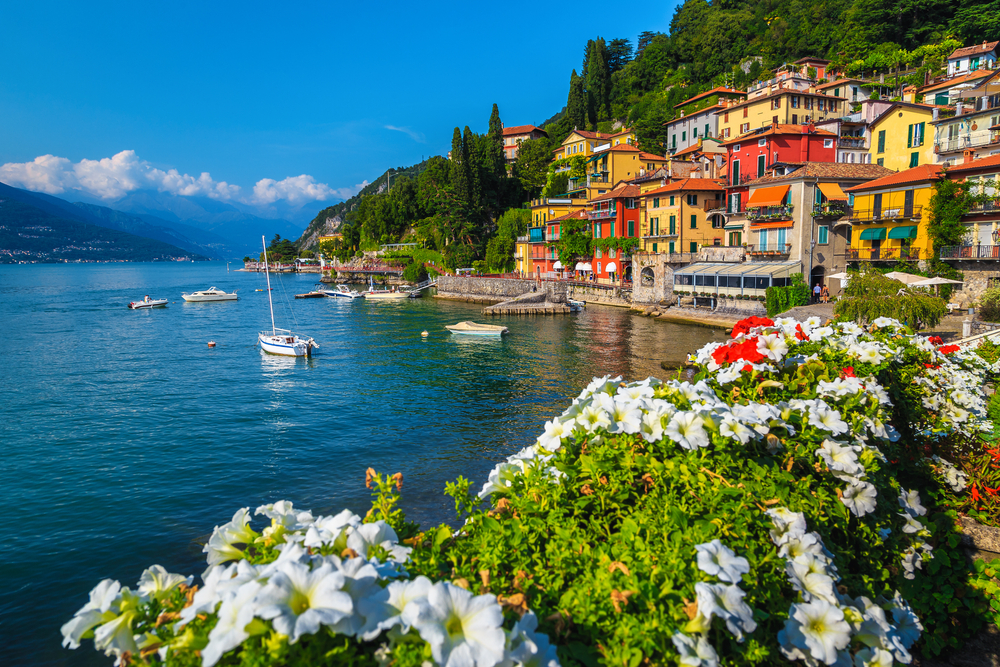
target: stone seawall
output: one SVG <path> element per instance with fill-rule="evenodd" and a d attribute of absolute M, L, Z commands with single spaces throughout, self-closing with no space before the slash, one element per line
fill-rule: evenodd
<path fill-rule="evenodd" d="M 538 286 L 534 280 L 505 279 L 464 276 L 442 276 L 437 279 L 437 292 L 436 297 L 440 298 L 479 303 L 493 304 L 508 300 L 530 292 Z"/>
<path fill-rule="evenodd" d="M 568 289 L 568 298 L 583 301 L 589 304 L 600 304 L 621 307 L 631 307 L 632 303 L 630 294 L 619 289 L 613 289 L 590 287 L 574 285 Z"/>

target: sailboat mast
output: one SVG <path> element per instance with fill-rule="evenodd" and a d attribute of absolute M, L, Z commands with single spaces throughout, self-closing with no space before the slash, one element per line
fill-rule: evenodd
<path fill-rule="evenodd" d="M 264 252 L 265 268 L 265 273 L 267 280 L 267 284 L 270 313 L 272 324 L 272 336 L 276 336 L 276 331 L 273 313 L 273 306 L 269 276 L 268 264 L 266 248 L 266 241 L 264 236 L 262 234 L 262 244 Z"/>

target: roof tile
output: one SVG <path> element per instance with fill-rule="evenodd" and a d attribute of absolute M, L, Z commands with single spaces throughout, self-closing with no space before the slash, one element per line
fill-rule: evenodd
<path fill-rule="evenodd" d="M 907 184 L 936 181 L 941 177 L 943 165 L 933 164 L 925 164 L 904 171 L 891 174 L 847 189 L 848 192 L 862 191 Z"/>

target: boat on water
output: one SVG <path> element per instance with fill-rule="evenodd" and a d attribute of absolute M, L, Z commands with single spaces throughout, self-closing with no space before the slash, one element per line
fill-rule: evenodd
<path fill-rule="evenodd" d="M 187 302 L 200 302 L 227 301 L 239 300 L 236 291 L 232 293 L 228 293 L 213 286 L 206 290 L 196 291 L 190 294 L 186 293 L 182 293 L 182 298 Z"/>
<path fill-rule="evenodd" d="M 571 312 L 580 312 L 586 306 L 585 301 L 576 300 L 572 299 L 567 299 L 567 304 L 570 308 Z"/>
<path fill-rule="evenodd" d="M 464 321 L 453 325 L 446 325 L 446 328 L 454 334 L 482 336 L 493 336 L 498 337 L 509 332 L 508 328 L 503 326 L 497 325 L 481 324 L 470 321 Z"/>
<path fill-rule="evenodd" d="M 142 301 L 129 302 L 128 308 L 133 309 L 148 309 L 162 307 L 166 307 L 168 303 L 168 299 L 151 299 L 147 294 Z"/>
<path fill-rule="evenodd" d="M 323 292 L 327 297 L 336 298 L 346 298 L 350 299 L 365 298 L 365 295 L 355 290 L 350 289 L 347 285 L 341 284 L 337 284 L 335 289 L 324 289 Z"/>
<path fill-rule="evenodd" d="M 263 331 L 258 334 L 258 341 L 262 350 L 271 354 L 287 356 L 310 356 L 313 349 L 320 347 L 311 337 L 307 338 L 286 329 L 280 329 L 275 326 L 269 274 L 267 267 L 267 250 L 265 237 L 261 236 L 264 249 L 265 273 L 267 277 L 267 287 L 272 328 L 270 333 Z"/>
<path fill-rule="evenodd" d="M 411 297 L 411 293 L 409 290 L 404 290 L 395 288 L 380 290 L 375 289 L 373 281 L 370 281 L 370 286 L 369 290 L 362 293 L 367 299 L 386 300 L 406 299 Z"/>
<path fill-rule="evenodd" d="M 312 291 L 306 293 L 300 294 L 296 294 L 295 297 L 297 299 L 316 298 L 325 298 L 326 294 L 324 288 L 324 287 L 321 283 L 316 285 Z"/>

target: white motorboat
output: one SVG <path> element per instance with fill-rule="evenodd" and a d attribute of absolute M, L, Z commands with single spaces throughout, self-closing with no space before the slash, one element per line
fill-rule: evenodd
<path fill-rule="evenodd" d="M 586 303 L 585 301 L 571 299 L 567 299 L 567 304 L 570 308 L 571 312 L 581 312 L 584 307 L 585 307 Z"/>
<path fill-rule="evenodd" d="M 232 293 L 228 293 L 213 286 L 206 290 L 196 291 L 190 294 L 186 293 L 182 293 L 182 298 L 187 302 L 201 302 L 224 301 L 239 300 L 236 291 Z"/>
<path fill-rule="evenodd" d="M 363 292 L 366 299 L 387 300 L 393 300 L 410 298 L 411 294 L 410 290 L 404 290 L 396 288 L 381 290 L 374 289 L 374 282 L 370 280 L 370 290 Z"/>
<path fill-rule="evenodd" d="M 161 307 L 166 307 L 168 303 L 168 299 L 151 299 L 147 294 L 143 300 L 129 303 L 127 308 L 134 309 L 147 309 Z"/>
<path fill-rule="evenodd" d="M 269 333 L 264 330 L 258 334 L 258 341 L 263 351 L 273 354 L 287 356 L 310 356 L 313 349 L 320 347 L 312 338 L 306 338 L 286 329 L 279 329 L 275 327 L 269 275 L 267 268 L 267 259 L 266 240 L 262 235 L 262 242 L 264 249 L 265 273 L 267 280 L 270 313 L 273 330 Z"/>
<path fill-rule="evenodd" d="M 498 337 L 509 332 L 507 327 L 496 325 L 481 324 L 470 321 L 464 321 L 454 325 L 446 325 L 446 328 L 454 334 L 472 335 L 479 336 L 494 336 Z"/>
<path fill-rule="evenodd" d="M 335 290 L 325 289 L 323 291 L 326 296 L 334 298 L 346 298 L 351 299 L 364 298 L 365 295 L 355 290 L 350 289 L 347 285 L 341 284 L 337 284 Z"/>

